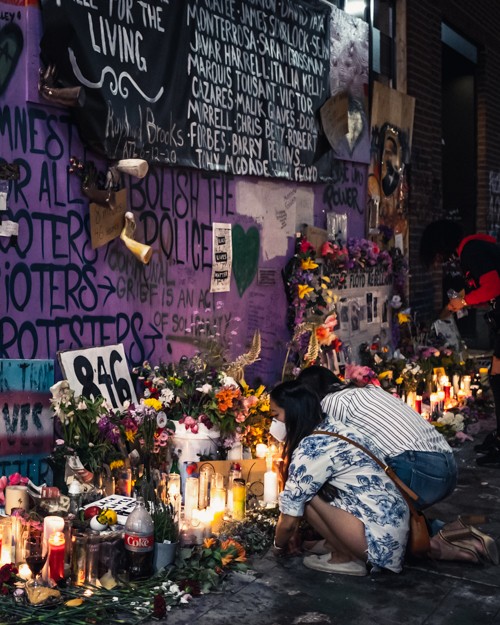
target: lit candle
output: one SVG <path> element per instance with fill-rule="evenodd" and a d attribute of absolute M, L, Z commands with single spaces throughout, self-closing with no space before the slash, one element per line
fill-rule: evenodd
<path fill-rule="evenodd" d="M 57 516 L 48 516 L 44 518 L 43 533 L 43 538 L 45 545 L 48 545 L 48 542 L 51 535 L 57 532 L 63 532 L 64 528 L 64 518 Z M 47 582 L 49 578 L 49 567 L 48 560 L 42 572 L 43 580 Z"/>
<path fill-rule="evenodd" d="M 267 445 L 263 443 L 260 443 L 256 445 L 255 450 L 255 454 L 257 458 L 265 458 L 267 453 L 268 449 Z"/>
<path fill-rule="evenodd" d="M 444 407 L 445 396 L 445 392 L 443 391 L 439 391 L 437 392 L 438 404 L 438 409 L 439 411 L 443 411 Z"/>
<path fill-rule="evenodd" d="M 470 390 L 471 378 L 468 374 L 467 376 L 463 376 L 462 381 L 463 386 L 463 390 L 465 394 L 466 397 L 470 396 Z"/>
<path fill-rule="evenodd" d="M 50 535 L 48 543 L 49 547 L 48 559 L 49 567 L 49 576 L 56 582 L 64 578 L 65 545 L 65 541 L 64 532 L 58 531 Z"/>
<path fill-rule="evenodd" d="M 5 513 L 9 516 L 14 508 L 20 508 L 25 511 L 29 511 L 29 496 L 27 490 L 27 486 L 19 484 L 17 485 L 10 485 L 5 487 Z"/>
<path fill-rule="evenodd" d="M 452 388 L 450 384 L 447 384 L 443 386 L 444 398 L 445 405 L 450 399 L 451 397 L 451 392 Z"/>
<path fill-rule="evenodd" d="M 484 367 L 480 368 L 479 367 L 480 382 L 483 387 L 484 387 L 488 386 L 489 380 L 488 381 L 489 373 L 489 369 Z"/>
<path fill-rule="evenodd" d="M 215 534 L 219 532 L 223 523 L 224 518 L 224 514 L 226 503 L 226 490 L 223 488 L 219 488 L 214 490 L 211 494 L 211 509 L 213 513 L 212 530 Z"/>
<path fill-rule="evenodd" d="M 438 398 L 437 393 L 431 393 L 430 396 L 430 412 L 432 416 L 437 409 L 438 407 Z"/>
<path fill-rule="evenodd" d="M 415 404 L 414 408 L 418 413 L 422 413 L 422 396 L 420 395 L 416 395 L 415 400 Z"/>
<path fill-rule="evenodd" d="M 273 470 L 264 472 L 264 492 L 263 499 L 264 503 L 268 504 L 276 503 L 278 495 L 278 476 Z"/>
<path fill-rule="evenodd" d="M 246 488 L 244 480 L 239 478 L 233 480 L 232 492 L 233 496 L 232 511 L 232 515 L 234 520 L 244 520 L 245 516 L 246 508 Z"/>
<path fill-rule="evenodd" d="M 190 520 L 192 515 L 193 510 L 197 508 L 198 503 L 199 487 L 199 482 L 198 478 L 194 477 L 189 477 L 186 481 L 185 497 L 184 508 L 184 512 L 186 520 Z"/>
<path fill-rule="evenodd" d="M 179 474 L 174 474 L 170 473 L 168 476 L 168 494 L 169 502 L 173 507 L 174 511 L 175 519 L 179 522 L 181 515 L 182 498 L 181 495 L 181 478 Z"/>

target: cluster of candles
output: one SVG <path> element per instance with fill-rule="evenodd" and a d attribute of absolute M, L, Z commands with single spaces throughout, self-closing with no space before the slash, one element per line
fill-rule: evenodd
<path fill-rule="evenodd" d="M 237 463 L 233 463 L 226 482 L 223 475 L 216 472 L 209 462 L 202 464 L 197 477 L 187 477 L 184 492 L 184 510 L 183 523 L 181 529 L 181 541 L 186 542 L 200 544 L 204 538 L 218 532 L 225 518 L 231 518 L 237 521 L 244 520 L 246 512 L 247 485 L 242 477 L 241 468 Z M 278 495 L 278 475 L 273 469 L 276 451 L 275 446 L 259 445 L 256 451 L 257 457 L 264 457 L 266 461 L 266 471 L 264 475 L 264 482 L 263 505 L 272 505 L 276 503 Z"/>
<path fill-rule="evenodd" d="M 437 390 L 429 395 L 429 404 L 424 405 L 421 396 L 409 391 L 405 401 L 427 420 L 431 420 L 447 409 L 462 404 L 465 399 L 473 394 L 471 388 L 471 376 L 467 375 L 460 377 L 457 375 L 453 376 L 453 384 L 451 384 L 448 376 L 444 375 L 439 378 L 436 374 L 433 381 Z M 489 370 L 486 369 L 486 377 Z"/>

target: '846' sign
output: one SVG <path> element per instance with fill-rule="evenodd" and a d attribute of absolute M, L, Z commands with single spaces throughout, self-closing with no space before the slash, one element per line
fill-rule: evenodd
<path fill-rule="evenodd" d="M 128 365 L 122 344 L 108 346 L 96 347 L 78 350 L 59 352 L 58 356 L 63 374 L 67 380 L 71 389 L 78 395 L 95 398 L 99 396 L 105 397 L 115 409 L 121 409 L 126 401 L 136 403 L 137 400 Z"/>

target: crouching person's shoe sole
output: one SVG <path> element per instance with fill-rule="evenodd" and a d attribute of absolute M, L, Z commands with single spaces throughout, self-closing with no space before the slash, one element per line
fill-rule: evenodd
<path fill-rule="evenodd" d="M 330 553 L 322 555 L 308 555 L 303 558 L 303 564 L 308 568 L 329 573 L 332 573 L 355 576 L 367 576 L 367 569 L 365 563 L 359 560 L 355 560 L 343 563 L 336 563 L 330 562 L 331 554 Z"/>

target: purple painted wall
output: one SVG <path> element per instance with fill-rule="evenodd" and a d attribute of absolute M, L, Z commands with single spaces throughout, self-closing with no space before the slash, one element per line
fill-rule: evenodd
<path fill-rule="evenodd" d="M 348 236 L 363 236 L 367 165 L 339 161 L 334 183 L 312 186 L 232 177 L 195 170 L 152 168 L 142 181 L 126 177 L 129 210 L 134 212 L 137 224 L 136 238 L 153 246 L 154 254 L 148 267 L 141 264 L 118 239 L 97 250 L 92 250 L 89 231 L 88 200 L 83 196 L 78 179 L 67 172 L 70 156 L 93 160 L 104 172 L 107 166 L 94 155 L 85 153 L 68 111 L 46 105 L 37 95 L 40 16 L 37 6 L 24 7 L 14 0 L 0 3 L 0 41 L 5 38 L 7 24 L 19 25 L 25 38 L 21 50 L 11 48 L 11 65 L 0 63 L 0 157 L 0 162 L 17 163 L 20 168 L 20 180 L 11 182 L 6 211 L 0 212 L 0 219 L 19 223 L 19 238 L 0 237 L 0 358 L 55 359 L 57 351 L 122 342 L 131 367 L 147 359 L 154 363 L 173 360 L 196 351 L 195 339 L 201 341 L 209 334 L 231 343 L 233 356 L 243 352 L 256 327 L 262 331 L 262 359 L 247 372 L 250 383 L 257 374 L 270 384 L 279 379 L 288 337 L 285 325 L 285 301 L 280 272 L 293 250 L 295 231 L 303 221 L 325 228 L 327 211 L 347 212 L 349 220 Z M 244 235 L 240 243 L 238 272 L 233 272 L 230 293 L 210 294 L 212 235 L 212 222 L 240 224 L 246 234 L 251 227 L 259 230 L 260 246 L 258 261 L 254 264 L 246 253 Z"/>

